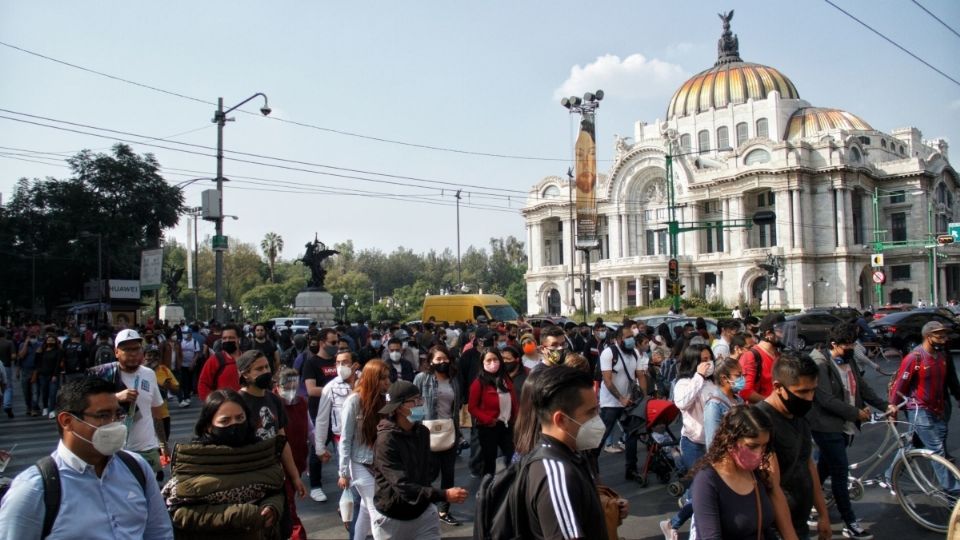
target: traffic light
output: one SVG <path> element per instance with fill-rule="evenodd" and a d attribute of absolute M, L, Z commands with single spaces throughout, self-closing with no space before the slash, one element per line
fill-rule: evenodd
<path fill-rule="evenodd" d="M 936 239 L 939 245 L 945 245 L 954 243 L 954 239 L 952 235 L 947 234 L 945 235 L 938 235 Z"/>
<path fill-rule="evenodd" d="M 678 290 L 677 295 L 682 296 L 685 294 L 685 285 L 678 283 Z"/>

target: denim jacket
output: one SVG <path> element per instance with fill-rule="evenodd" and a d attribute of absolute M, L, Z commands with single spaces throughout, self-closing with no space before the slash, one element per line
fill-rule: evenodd
<path fill-rule="evenodd" d="M 424 402 L 426 416 L 425 420 L 433 420 L 438 418 L 437 409 L 437 390 L 438 382 L 435 374 L 424 372 L 420 372 L 415 377 L 413 383 L 419 389 Z M 463 404 L 461 393 L 460 382 L 457 377 L 450 377 L 448 380 L 453 390 L 454 395 L 453 406 L 451 413 L 458 440 L 461 438 L 460 433 L 460 425 L 459 416 L 460 410 Z"/>
<path fill-rule="evenodd" d="M 362 439 L 362 432 L 360 428 L 360 417 L 361 411 L 359 395 L 354 393 L 347 397 L 343 405 L 341 416 L 341 435 L 338 449 L 339 457 L 339 477 L 351 478 L 349 465 L 351 461 L 366 465 L 372 465 L 374 456 L 372 444 L 365 443 Z"/>

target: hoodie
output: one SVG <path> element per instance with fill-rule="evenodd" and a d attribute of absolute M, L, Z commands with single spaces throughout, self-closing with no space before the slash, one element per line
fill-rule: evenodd
<path fill-rule="evenodd" d="M 430 436 L 429 430 L 418 421 L 410 431 L 403 430 L 391 419 L 384 419 L 379 423 L 377 437 L 374 447 L 374 457 L 373 468 L 376 485 L 374 500 L 375 509 L 390 518 L 401 520 L 412 520 L 420 517 L 430 504 L 445 500 L 444 490 L 432 487 Z"/>

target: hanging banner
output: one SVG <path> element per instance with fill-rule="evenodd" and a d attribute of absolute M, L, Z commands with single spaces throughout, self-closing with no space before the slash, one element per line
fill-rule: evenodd
<path fill-rule="evenodd" d="M 163 249 L 154 249 L 152 250 L 143 250 L 141 256 L 140 291 L 150 291 L 160 289 L 162 282 L 162 273 Z"/>
<path fill-rule="evenodd" d="M 596 154 L 594 112 L 583 111 L 579 135 L 575 146 L 576 166 L 576 237 L 578 246 L 592 246 L 596 244 L 597 238 L 597 217 L 595 187 L 596 183 Z"/>
<path fill-rule="evenodd" d="M 193 262 L 193 253 L 194 249 L 193 242 L 193 223 L 187 219 L 186 265 L 187 280 L 186 289 L 195 289 L 194 283 Z"/>

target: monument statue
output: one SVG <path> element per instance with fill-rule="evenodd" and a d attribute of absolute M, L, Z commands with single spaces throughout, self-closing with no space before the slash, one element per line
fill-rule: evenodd
<path fill-rule="evenodd" d="M 167 291 L 170 298 L 170 303 L 175 304 L 179 303 L 179 295 L 182 289 L 179 283 L 182 277 L 184 270 L 183 268 L 171 267 L 167 274 L 164 284 L 166 285 Z"/>
<path fill-rule="evenodd" d="M 718 57 L 717 64 L 742 61 L 739 55 L 738 37 L 730 31 L 730 21 L 733 17 L 734 9 L 726 13 L 719 13 L 718 17 L 722 20 L 723 32 L 717 46 L 718 52 Z"/>
<path fill-rule="evenodd" d="M 306 244 L 306 251 L 301 261 L 306 266 L 311 269 L 311 278 L 307 284 L 307 290 L 325 291 L 324 283 L 326 271 L 323 267 L 323 263 L 327 258 L 340 253 L 335 250 L 327 249 L 326 245 L 318 240 L 315 232 L 315 240 Z"/>

